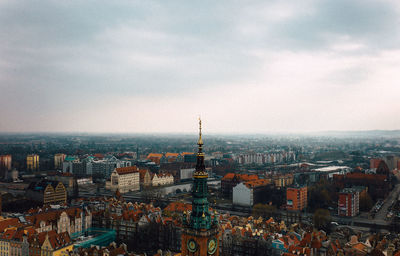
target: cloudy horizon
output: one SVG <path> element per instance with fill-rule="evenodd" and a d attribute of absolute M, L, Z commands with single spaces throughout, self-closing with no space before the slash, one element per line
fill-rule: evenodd
<path fill-rule="evenodd" d="M 258 133 L 363 130 L 400 130 L 400 86 L 400 34 L 397 28 L 400 22 L 400 3 L 393 0 L 372 1 L 360 0 L 251 1 L 244 4 L 240 1 L 117 1 L 5 1 L 0 2 L 0 132 L 45 132 L 156 133 L 181 132 L 190 133 L 197 129 L 197 118 L 200 114 L 209 133 Z"/>

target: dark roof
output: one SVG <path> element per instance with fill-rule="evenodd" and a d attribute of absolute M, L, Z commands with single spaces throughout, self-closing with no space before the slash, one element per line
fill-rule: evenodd
<path fill-rule="evenodd" d="M 42 179 L 42 180 L 34 182 L 31 182 L 28 187 L 28 190 L 40 191 L 44 191 L 46 187 L 50 184 L 54 189 L 58 185 L 59 181 L 53 181 Z"/>

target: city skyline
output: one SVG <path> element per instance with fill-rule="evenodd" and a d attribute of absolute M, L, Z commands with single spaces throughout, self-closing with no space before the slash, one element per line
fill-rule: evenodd
<path fill-rule="evenodd" d="M 400 4 L 395 1 L 309 1 L 299 3 L 288 1 L 254 1 L 249 4 L 228 1 L 195 3 L 183 1 L 168 2 L 156 1 L 137 2 L 125 1 L 114 3 L 104 1 L 88 2 L 78 1 L 65 3 L 50 1 L 1 1 L 0 6 L 0 34 L 4 39 L 0 45 L 0 132 L 84 132 L 107 133 L 193 133 L 197 130 L 195 121 L 201 114 L 206 133 L 261 133 L 372 130 L 400 130 L 400 120 L 396 117 L 400 110 L 398 79 L 400 75 L 397 71 L 400 64 L 400 34 L 396 28 L 400 21 Z"/>

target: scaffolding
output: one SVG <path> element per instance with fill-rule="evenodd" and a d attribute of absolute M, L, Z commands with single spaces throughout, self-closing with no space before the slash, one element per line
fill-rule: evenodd
<path fill-rule="evenodd" d="M 88 248 L 92 246 L 90 245 L 103 246 L 107 246 L 111 243 L 115 241 L 116 237 L 116 231 L 111 229 L 99 228 L 91 228 L 82 232 L 71 234 L 71 239 L 72 237 L 75 241 L 76 240 L 74 248 Z"/>

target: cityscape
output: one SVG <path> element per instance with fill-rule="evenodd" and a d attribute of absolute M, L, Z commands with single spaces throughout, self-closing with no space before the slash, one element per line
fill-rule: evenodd
<path fill-rule="evenodd" d="M 400 3 L 390 0 L 287 1 L 149 1 L 6 1 L 0 3 L 0 117 L 0 256 L 295 256 L 400 256 L 400 108 L 399 99 L 400 35 L 396 28 L 400 21 Z"/>

